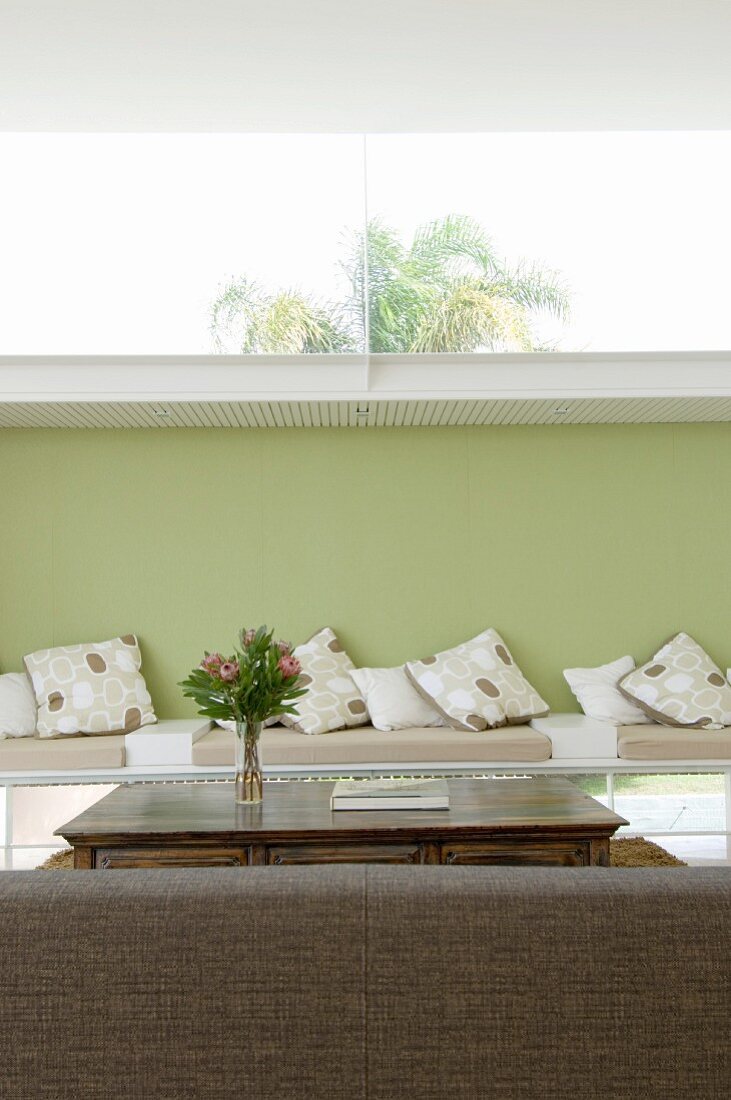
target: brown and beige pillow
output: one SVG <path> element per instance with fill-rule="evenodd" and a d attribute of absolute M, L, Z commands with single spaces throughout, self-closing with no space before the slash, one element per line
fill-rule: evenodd
<path fill-rule="evenodd" d="M 298 715 L 282 715 L 282 723 L 304 734 L 320 734 L 365 724 L 368 719 L 367 707 L 349 674 L 355 667 L 332 630 L 326 627 L 316 633 L 305 643 L 294 650 L 294 655 L 302 665 L 301 686 L 307 687 L 307 694 L 294 701 Z"/>
<path fill-rule="evenodd" d="M 92 735 L 128 732 L 157 721 L 141 670 L 141 656 L 136 636 L 131 634 L 103 642 L 66 646 L 43 650 L 25 656 L 24 662 L 33 687 L 38 707 L 37 731 L 40 737 L 48 738 L 81 734 Z"/>
<path fill-rule="evenodd" d="M 731 686 L 704 649 L 687 634 L 680 632 L 663 645 L 650 660 L 621 679 L 618 687 L 623 696 L 635 703 L 650 717 L 667 726 L 712 729 L 719 729 L 731 725 Z"/>
<path fill-rule="evenodd" d="M 466 643 L 418 661 L 406 662 L 405 672 L 418 692 L 429 701 L 453 728 L 478 731 L 507 725 L 522 724 L 548 713 L 549 707 L 523 675 L 502 638 L 494 629 L 488 629 Z"/>

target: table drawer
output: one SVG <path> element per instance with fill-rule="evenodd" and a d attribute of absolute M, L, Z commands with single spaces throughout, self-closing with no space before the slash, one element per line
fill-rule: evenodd
<path fill-rule="evenodd" d="M 268 846 L 266 852 L 266 864 L 273 865 L 339 863 L 387 863 L 418 864 L 426 862 L 424 845 L 417 842 L 397 843 L 351 843 L 297 843 Z"/>
<path fill-rule="evenodd" d="M 570 841 L 531 841 L 521 842 L 513 839 L 509 841 L 457 842 L 441 845 L 440 860 L 441 864 L 478 865 L 557 866 L 574 867 L 589 866 L 591 862 L 590 842 Z"/>
<path fill-rule="evenodd" d="M 93 867 L 98 870 L 168 867 L 222 867 L 246 865 L 250 862 L 248 848 L 230 849 L 225 848 L 181 847 L 164 848 L 123 848 L 95 849 L 93 856 Z"/>

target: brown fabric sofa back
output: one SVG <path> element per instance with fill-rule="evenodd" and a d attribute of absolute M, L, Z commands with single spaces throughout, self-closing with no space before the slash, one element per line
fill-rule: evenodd
<path fill-rule="evenodd" d="M 728 1033 L 731 1004 L 731 872 L 723 869 L 611 870 L 346 866 L 335 867 L 99 872 L 9 873 L 0 877 L 1 1092 L 4 1099 L 123 1098 L 254 1098 L 258 1100 L 443 1100 L 448 1097 L 542 1100 L 577 1097 L 637 1100 L 726 1097 L 731 1074 Z"/>

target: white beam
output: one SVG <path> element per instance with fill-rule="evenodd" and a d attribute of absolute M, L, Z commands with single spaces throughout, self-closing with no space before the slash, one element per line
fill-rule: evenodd
<path fill-rule="evenodd" d="M 73 402 L 107 402 L 346 401 L 367 396 L 374 400 L 497 400 L 641 397 L 731 397 L 731 351 L 715 352 L 627 353 L 601 354 L 577 353 L 405 356 L 370 355 L 366 372 L 366 356 L 143 356 L 0 356 L 0 403 Z"/>

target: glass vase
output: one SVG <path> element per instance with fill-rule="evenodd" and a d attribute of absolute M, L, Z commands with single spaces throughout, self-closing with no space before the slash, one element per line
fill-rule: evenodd
<path fill-rule="evenodd" d="M 237 803 L 250 805 L 261 803 L 263 796 L 263 779 L 260 758 L 260 738 L 262 722 L 236 721 L 235 798 Z"/>

